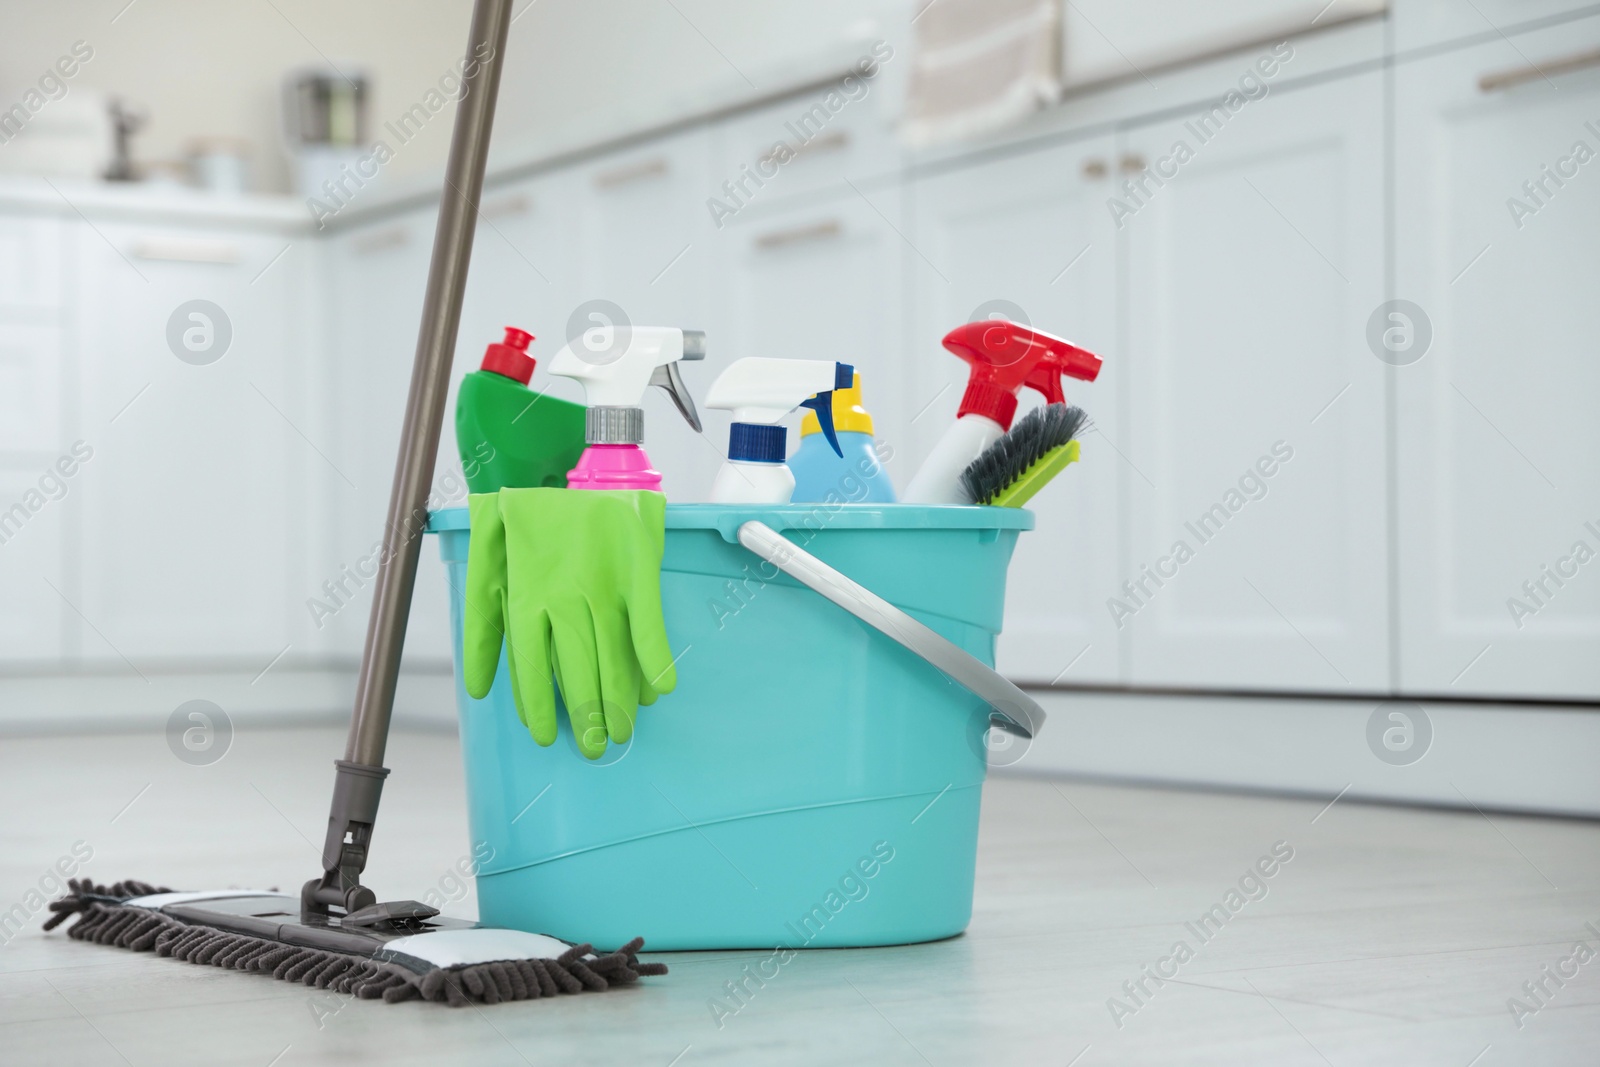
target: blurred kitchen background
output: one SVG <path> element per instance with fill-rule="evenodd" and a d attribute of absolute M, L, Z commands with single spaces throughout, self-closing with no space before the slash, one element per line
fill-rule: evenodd
<path fill-rule="evenodd" d="M 1600 6 L 1568 0 L 783 0 L 536 0 L 513 23 L 457 358 L 457 381 L 509 324 L 532 331 L 541 362 L 596 314 L 707 330 L 710 359 L 683 372 L 697 395 L 732 358 L 761 355 L 854 362 L 900 487 L 954 414 L 965 374 L 938 341 L 954 325 L 997 313 L 1070 338 L 1105 357 L 1101 379 L 1067 389 L 1095 420 L 1082 460 L 1047 489 L 1014 561 L 999 666 L 1052 709 L 1051 730 L 997 761 L 1035 772 L 1600 814 L 1600 419 L 1600 255 Z M 0 732 L 161 729 L 179 704 L 203 698 L 239 722 L 338 721 L 347 716 L 371 598 L 365 563 L 381 534 L 470 13 L 466 0 L 132 0 L 6 3 L 0 40 Z M 445 580 L 432 543 L 424 549 L 399 701 L 402 720 L 448 727 L 455 717 Z M 704 500 L 727 434 L 712 416 L 702 440 L 652 395 L 647 445 L 675 501 Z M 465 501 L 449 425 L 435 483 L 441 507 Z M 577 399 L 541 369 L 533 385 Z"/>

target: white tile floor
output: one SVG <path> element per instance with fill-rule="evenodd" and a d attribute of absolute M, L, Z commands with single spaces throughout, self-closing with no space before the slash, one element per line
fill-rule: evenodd
<path fill-rule="evenodd" d="M 1600 957 L 1584 966 L 1518 1029 L 1506 1004 L 1583 939 L 1600 951 L 1600 856 L 1600 824 L 1401 809 L 1307 801 L 1122 788 L 1012 778 L 992 781 L 986 794 L 974 919 L 965 937 L 920 947 L 804 953 L 719 1029 L 707 1004 L 755 953 L 668 954 L 672 974 L 620 992 L 469 1010 L 353 1001 L 330 1006 L 301 986 L 76 943 L 32 927 L 0 949 L 0 1060 L 7 1064 L 350 1064 L 625 1062 L 643 1064 L 764 1063 L 1429 1065 L 1592 1064 L 1600 1061 Z M 10 908 L 78 840 L 94 849 L 85 872 L 103 882 L 131 876 L 186 886 L 298 884 L 315 868 L 338 729 L 241 730 L 225 760 L 205 768 L 179 764 L 158 735 L 0 741 L 0 910 Z M 372 882 L 379 894 L 418 896 L 441 881 L 466 844 L 458 745 L 447 735 L 396 735 Z M 1204 944 L 1187 927 L 1280 840 L 1295 850 L 1255 900 Z M 1122 990 L 1183 940 L 1196 950 L 1173 979 L 1132 1001 Z M 1115 996 L 1136 1011 L 1115 1023 L 1107 1001 Z M 453 912 L 473 915 L 470 895 Z"/>

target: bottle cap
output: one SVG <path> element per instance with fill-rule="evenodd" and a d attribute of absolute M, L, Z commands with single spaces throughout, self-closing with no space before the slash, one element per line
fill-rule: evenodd
<path fill-rule="evenodd" d="M 861 404 L 861 375 L 853 372 L 851 385 L 847 388 L 835 390 L 833 394 L 832 410 L 834 429 L 840 432 L 858 432 L 870 435 L 874 433 L 873 417 Z M 802 438 L 822 431 L 816 414 L 808 409 L 802 417 L 800 432 Z"/>
<path fill-rule="evenodd" d="M 482 364 L 481 369 L 512 379 L 524 385 L 529 383 L 536 367 L 536 360 L 527 353 L 530 342 L 534 339 L 533 335 L 515 327 L 505 327 L 505 341 L 488 345 Z"/>
<path fill-rule="evenodd" d="M 786 460 L 786 429 L 780 425 L 769 425 L 735 422 L 730 425 L 728 456 L 729 461 L 781 464 Z"/>

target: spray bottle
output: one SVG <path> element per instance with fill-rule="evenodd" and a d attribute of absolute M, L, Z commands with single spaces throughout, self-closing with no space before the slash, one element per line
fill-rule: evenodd
<path fill-rule="evenodd" d="M 832 419 L 840 451 L 836 454 L 825 440 L 817 413 L 808 409 L 801 420 L 801 445 L 787 462 L 795 478 L 794 502 L 823 502 L 831 494 L 858 503 L 891 503 L 895 501 L 895 490 L 875 448 L 873 418 L 861 403 L 861 374 L 857 372 L 849 388 L 836 390 L 833 395 Z"/>
<path fill-rule="evenodd" d="M 579 380 L 585 387 L 588 404 L 585 435 L 587 445 L 575 467 L 566 473 L 569 489 L 630 489 L 661 490 L 661 474 L 652 468 L 643 448 L 643 410 L 640 406 L 645 388 L 654 385 L 665 390 L 694 431 L 701 431 L 701 422 L 678 370 L 680 360 L 700 360 L 705 358 L 704 332 L 663 327 L 597 327 L 585 332 L 578 345 L 568 344 L 553 358 L 549 373 Z"/>
<path fill-rule="evenodd" d="M 780 421 L 800 406 L 816 412 L 822 431 L 836 455 L 842 454 L 833 425 L 833 390 L 848 388 L 854 378 L 852 366 L 835 362 L 749 357 L 735 361 L 713 383 L 707 395 L 707 407 L 732 411 L 727 460 L 718 471 L 711 493 L 711 502 L 729 504 L 788 504 L 796 484 L 786 462 L 787 431 Z"/>
<path fill-rule="evenodd" d="M 960 482 L 961 472 L 1010 427 L 1018 405 L 1017 394 L 1024 385 L 1039 390 L 1050 403 L 1063 402 L 1062 375 L 1093 382 L 1103 365 L 1098 356 L 1055 336 L 1007 320 L 999 319 L 967 323 L 949 332 L 942 341 L 946 349 L 971 364 L 970 379 L 960 404 L 956 422 L 945 432 L 906 490 L 906 502 L 926 504 L 971 504 Z"/>
<path fill-rule="evenodd" d="M 527 351 L 533 335 L 514 327 L 506 327 L 504 342 L 489 344 L 480 369 L 464 376 L 457 397 L 455 418 L 459 453 L 470 492 L 491 493 L 503 488 L 565 487 L 567 473 L 584 450 L 584 407 L 527 388 L 537 364 Z"/>

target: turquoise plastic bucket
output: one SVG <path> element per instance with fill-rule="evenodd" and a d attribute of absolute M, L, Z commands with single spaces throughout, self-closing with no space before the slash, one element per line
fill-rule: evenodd
<path fill-rule="evenodd" d="M 634 739 L 593 763 L 579 755 L 563 710 L 558 741 L 539 748 L 516 716 L 504 660 L 489 696 L 473 701 L 460 683 L 462 616 L 469 534 L 466 508 L 441 511 L 432 517 L 450 580 L 462 746 L 474 853 L 486 856 L 476 877 L 481 922 L 613 948 L 639 935 L 655 950 L 871 946 L 926 941 L 960 934 L 970 920 L 989 708 L 926 662 L 747 551 L 735 539 L 740 522 L 759 519 L 990 665 L 1002 619 L 1006 569 L 1019 531 L 1032 528 L 1032 513 L 1017 509 L 862 505 L 757 507 L 670 505 L 661 580 L 666 627 L 677 662 L 677 689 L 639 713 Z"/>

